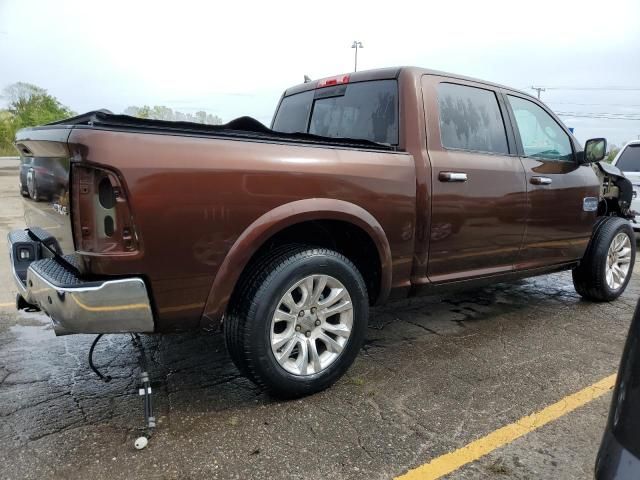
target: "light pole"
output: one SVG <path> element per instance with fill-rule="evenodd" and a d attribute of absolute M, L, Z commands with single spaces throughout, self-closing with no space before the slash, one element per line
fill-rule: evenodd
<path fill-rule="evenodd" d="M 355 56 L 354 71 L 357 71 L 357 65 L 358 49 L 363 47 L 362 43 L 359 41 L 353 41 L 351 48 L 354 48 L 355 50 Z"/>

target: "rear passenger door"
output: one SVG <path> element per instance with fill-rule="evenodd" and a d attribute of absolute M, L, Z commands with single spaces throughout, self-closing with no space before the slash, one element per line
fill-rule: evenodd
<path fill-rule="evenodd" d="M 444 282 L 511 271 L 518 258 L 524 235 L 526 198 L 525 173 L 515 147 L 513 132 L 509 125 L 503 97 L 490 86 L 479 83 L 429 75 L 424 75 L 422 82 L 427 128 L 427 149 L 431 166 L 431 206 L 428 274 L 430 282 Z"/>
<path fill-rule="evenodd" d="M 526 174 L 527 199 L 526 232 L 522 251 L 516 265 L 517 269 L 524 269 L 570 262 L 581 258 L 589 241 L 597 213 L 589 206 L 596 205 L 599 195 L 599 180 L 590 165 L 579 165 L 576 160 L 574 143 L 566 128 L 540 103 L 530 97 L 505 91 L 505 97 L 514 126 L 516 140 Z"/>

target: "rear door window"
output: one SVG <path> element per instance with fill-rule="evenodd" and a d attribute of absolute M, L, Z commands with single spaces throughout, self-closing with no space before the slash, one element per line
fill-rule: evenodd
<path fill-rule="evenodd" d="M 640 144 L 633 144 L 627 146 L 622 152 L 617 160 L 616 165 L 620 170 L 630 172 L 640 172 Z"/>
<path fill-rule="evenodd" d="M 501 154 L 508 154 L 509 152 L 504 120 L 494 91 L 474 87 L 449 83 L 440 83 L 438 87 L 438 95 L 441 141 L 444 148 L 465 150 Z"/>
<path fill-rule="evenodd" d="M 379 143 L 391 145 L 398 145 L 398 119 L 397 82 L 393 80 L 377 80 L 323 88 L 285 97 L 282 101 L 273 123 L 273 130 L 290 133 L 300 132 L 335 138 L 344 138 L 368 140 Z M 305 111 L 308 115 L 302 118 Z"/>

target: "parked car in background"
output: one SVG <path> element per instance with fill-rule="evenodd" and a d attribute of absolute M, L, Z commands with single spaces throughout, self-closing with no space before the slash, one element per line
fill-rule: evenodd
<path fill-rule="evenodd" d="M 633 183 L 633 197 L 631 209 L 638 212 L 639 216 L 631 220 L 634 230 L 640 231 L 640 140 L 636 140 L 628 143 L 620 150 L 612 162 L 617 168 L 621 170 L 624 174 Z"/>
<path fill-rule="evenodd" d="M 27 180 L 28 172 L 31 166 L 32 161 L 34 160 L 33 157 L 21 156 L 20 158 L 19 181 L 19 190 L 21 195 L 28 198 L 29 194 Z"/>
<path fill-rule="evenodd" d="M 596 462 L 596 480 L 635 480 L 640 479 L 640 300 L 637 305 L 621 360 L 606 428 Z"/>
<path fill-rule="evenodd" d="M 52 164 L 47 157 L 37 157 L 21 156 L 20 169 L 19 174 L 20 182 L 19 186 L 21 195 L 36 201 L 45 200 L 52 200 L 55 195 L 63 193 L 67 179 L 67 172 L 62 165 Z"/>
<path fill-rule="evenodd" d="M 24 303 L 34 304 L 51 315 L 56 334 L 137 332 L 158 333 L 223 326 L 229 352 L 238 369 L 258 385 L 281 397 L 301 396 L 326 388 L 343 374 L 357 355 L 366 334 L 369 306 L 395 298 L 422 295 L 571 269 L 577 293 L 593 301 L 613 301 L 627 288 L 635 258 L 635 244 L 628 220 L 632 186 L 615 166 L 601 163 L 607 142 L 601 138 L 588 140 L 583 148 L 562 123 L 541 101 L 518 90 L 471 78 L 411 67 L 354 72 L 297 85 L 284 91 L 270 129 L 247 116 L 222 126 L 152 120 L 95 112 L 17 133 L 16 144 L 22 156 L 47 155 L 46 166 L 64 185 L 49 203 L 25 201 L 26 230 L 11 231 L 8 242 L 17 286 Z"/>

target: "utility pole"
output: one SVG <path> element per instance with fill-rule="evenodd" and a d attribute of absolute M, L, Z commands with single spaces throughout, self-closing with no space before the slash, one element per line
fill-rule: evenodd
<path fill-rule="evenodd" d="M 538 87 L 532 86 L 531 89 L 537 91 L 537 98 L 540 99 L 540 93 L 546 91 L 546 89 L 542 87 Z"/>
<path fill-rule="evenodd" d="M 353 41 L 351 48 L 354 48 L 355 50 L 355 57 L 354 68 L 354 72 L 357 71 L 357 62 L 358 50 L 359 48 L 363 48 L 363 44 L 359 41 Z"/>

